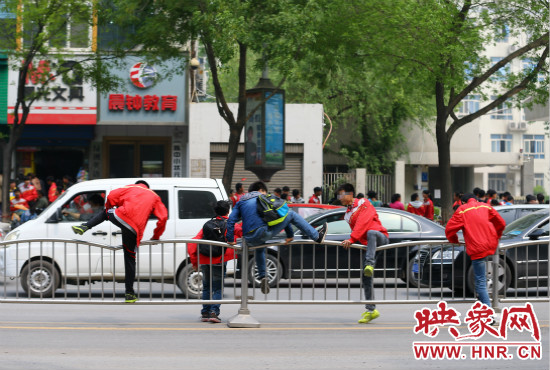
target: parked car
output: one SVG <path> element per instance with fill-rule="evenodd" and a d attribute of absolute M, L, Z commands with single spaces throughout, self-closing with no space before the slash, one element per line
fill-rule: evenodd
<path fill-rule="evenodd" d="M 512 205 L 496 206 L 495 209 L 505 221 L 507 225 L 508 224 L 519 218 L 531 213 L 544 209 L 548 209 L 548 205 L 540 204 L 518 204 L 516 205 Z"/>
<path fill-rule="evenodd" d="M 350 247 L 349 252 L 342 247 L 329 246 L 325 247 L 314 244 L 295 245 L 270 246 L 266 255 L 266 265 L 267 275 L 270 286 L 275 286 L 280 279 L 299 278 L 336 278 L 361 278 L 364 251 Z M 376 208 L 381 222 L 388 231 L 390 243 L 409 241 L 436 240 L 446 240 L 443 227 L 423 217 L 406 212 L 389 208 Z M 375 267 L 375 277 L 399 278 L 415 287 L 416 282 L 408 277 L 412 276 L 412 263 L 419 246 L 388 249 L 385 253 L 378 252 Z M 351 231 L 348 223 L 344 219 L 346 208 L 339 208 L 325 211 L 306 218 L 313 227 L 318 228 L 326 222 L 328 226 L 328 230 L 325 240 L 342 241 L 349 238 Z M 254 278 L 259 282 L 254 263 L 250 263 L 250 275 L 251 282 Z M 302 236 L 301 231 L 296 231 L 294 240 L 300 240 Z M 285 237 L 283 231 L 279 240 Z"/>
<path fill-rule="evenodd" d="M 546 205 L 545 209 L 525 215 L 507 225 L 500 241 L 500 247 L 524 241 L 535 240 L 540 240 L 541 244 L 532 245 L 506 249 L 506 252 L 500 255 L 498 270 L 498 290 L 501 295 L 509 288 L 517 288 L 533 286 L 548 286 L 549 209 Z M 448 245 L 429 248 L 424 247 L 420 248 L 414 262 L 414 271 L 418 273 L 416 277 L 424 284 L 434 287 L 446 287 L 452 289 L 458 294 L 473 294 L 475 282 L 470 258 L 465 252 L 464 245 Z M 488 275 L 492 275 L 492 267 L 489 267 Z"/>
<path fill-rule="evenodd" d="M 61 288 L 63 284 L 79 284 L 103 280 L 111 280 L 124 281 L 124 261 L 122 249 L 112 253 L 96 248 L 79 247 L 76 243 L 51 242 L 47 241 L 27 244 L 18 248 L 15 244 L 0 245 L 0 275 L 14 278 L 18 277 L 25 292 L 32 297 L 52 297 L 56 289 Z M 165 231 L 160 239 L 192 238 L 202 227 L 205 222 L 215 215 L 212 206 L 217 200 L 228 200 L 221 180 L 196 178 L 147 178 L 149 185 L 160 196 L 168 211 L 168 218 Z M 15 241 L 25 239 L 55 238 L 65 240 L 73 240 L 77 238 L 70 227 L 82 223 L 84 205 L 90 198 L 100 196 L 104 199 L 112 190 L 139 180 L 135 179 L 106 179 L 87 181 L 73 185 L 35 219 L 27 222 L 13 230 L 6 236 L 5 241 Z M 138 277 L 156 281 L 175 282 L 189 298 L 199 298 L 201 275 L 194 271 L 187 258 L 186 243 L 177 243 L 164 247 L 164 258 L 158 245 L 141 245 L 139 249 Z M 82 236 L 77 236 L 78 240 L 114 246 L 122 244 L 120 229 L 110 222 L 104 222 Z M 144 233 L 144 241 L 151 237 L 157 221 L 151 216 Z"/>
<path fill-rule="evenodd" d="M 293 211 L 297 213 L 304 218 L 308 217 L 327 210 L 332 209 L 342 208 L 343 206 L 330 205 L 326 204 L 301 203 L 288 203 L 289 207 L 291 211 Z"/>

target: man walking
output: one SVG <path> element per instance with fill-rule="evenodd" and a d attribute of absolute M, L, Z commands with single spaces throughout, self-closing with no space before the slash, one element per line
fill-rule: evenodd
<path fill-rule="evenodd" d="M 467 194 L 462 197 L 463 204 L 459 207 L 448 222 L 445 230 L 447 238 L 451 243 L 459 243 L 457 232 L 462 229 L 466 246 L 466 253 L 471 257 L 475 280 L 475 287 L 479 300 L 484 304 L 491 308 L 491 303 L 488 295 L 486 281 L 486 257 L 495 253 L 500 238 L 506 225 L 505 221 L 493 207 L 484 203 L 478 202 L 474 194 Z"/>
<path fill-rule="evenodd" d="M 104 211 L 99 213 L 87 222 L 72 228 L 74 232 L 80 235 L 103 222 L 108 220 L 121 229 L 124 255 L 125 273 L 125 303 L 133 303 L 138 300 L 133 288 L 136 271 L 136 250 L 141 240 L 151 212 L 158 218 L 157 224 L 151 240 L 158 240 L 164 232 L 168 215 L 167 210 L 160 198 L 154 191 L 150 190 L 148 183 L 143 180 L 139 180 L 134 184 L 113 190 L 108 195 Z"/>
<path fill-rule="evenodd" d="M 311 239 L 319 243 L 323 243 L 327 228 L 326 222 L 318 231 L 295 212 L 288 212 L 285 219 L 281 222 L 273 226 L 268 226 L 266 222 L 262 219 L 257 209 L 258 196 L 267 194 L 267 187 L 263 182 L 258 181 L 250 185 L 248 191 L 235 206 L 227 222 L 227 231 L 226 238 L 229 244 L 237 244 L 233 241 L 235 224 L 242 219 L 242 228 L 243 236 L 249 246 L 258 246 L 263 244 L 284 229 L 286 233 L 286 244 L 293 240 L 294 232 L 291 225 L 295 226 Z M 259 277 L 261 281 L 260 286 L 262 293 L 269 294 L 269 283 L 266 277 L 266 269 L 265 248 L 260 248 L 255 251 L 255 259 Z"/>
<path fill-rule="evenodd" d="M 337 196 L 341 204 L 348 207 L 345 215 L 345 219 L 350 225 L 352 232 L 349 239 L 342 241 L 342 245 L 347 250 L 351 244 L 358 242 L 367 247 L 365 255 L 362 281 L 366 300 L 374 300 L 373 275 L 376 258 L 375 255 L 377 246 L 388 244 L 389 240 L 387 230 L 382 226 L 375 208 L 367 199 L 355 199 L 355 191 L 352 184 L 347 183 L 340 186 L 337 191 Z M 358 321 L 358 323 L 365 324 L 375 319 L 381 315 L 374 304 L 365 304 L 366 310 Z"/>

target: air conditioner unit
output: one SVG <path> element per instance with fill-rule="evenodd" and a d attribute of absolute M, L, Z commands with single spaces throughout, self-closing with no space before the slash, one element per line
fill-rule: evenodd
<path fill-rule="evenodd" d="M 515 122 L 509 122 L 508 126 L 509 130 L 513 131 L 517 130 L 517 123 Z"/>
<path fill-rule="evenodd" d="M 521 166 L 519 165 L 508 165 L 508 169 L 511 171 L 517 171 L 521 169 Z"/>
<path fill-rule="evenodd" d="M 518 122 L 518 130 L 524 131 L 527 130 L 527 122 L 523 121 L 522 122 Z"/>
<path fill-rule="evenodd" d="M 521 122 L 509 122 L 508 127 L 510 131 L 526 131 L 527 129 L 527 123 L 523 121 Z"/>

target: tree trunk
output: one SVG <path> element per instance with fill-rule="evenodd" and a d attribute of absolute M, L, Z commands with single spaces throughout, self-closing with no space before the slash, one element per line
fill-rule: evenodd
<path fill-rule="evenodd" d="M 10 222 L 10 204 L 9 187 L 11 175 L 11 152 L 9 149 L 9 143 L 3 142 L 1 146 L 2 148 L 3 159 L 2 162 L 2 172 L 3 176 L 2 181 L 2 222 Z"/>
<path fill-rule="evenodd" d="M 450 143 L 446 130 L 446 117 L 436 119 L 436 135 L 438 151 L 439 171 L 439 176 L 441 187 L 441 215 L 443 224 L 446 224 L 452 215 L 452 197 L 453 193 L 451 177 Z"/>
<path fill-rule="evenodd" d="M 238 128 L 234 127 L 230 128 L 230 133 L 228 145 L 228 149 L 226 161 L 223 174 L 222 182 L 227 193 L 231 187 L 232 179 L 237 156 L 238 148 L 239 143 L 242 130 L 242 126 Z"/>

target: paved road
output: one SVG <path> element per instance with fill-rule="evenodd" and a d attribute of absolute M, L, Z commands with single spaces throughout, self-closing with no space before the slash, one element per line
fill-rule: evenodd
<path fill-rule="evenodd" d="M 534 304 L 542 329 L 543 358 L 539 361 L 503 360 L 494 361 L 488 360 L 414 360 L 412 342 L 430 338 L 413 333 L 414 311 L 422 307 L 415 305 L 378 305 L 382 317 L 367 325 L 355 324 L 363 308 L 359 305 L 250 305 L 252 315 L 262 323 L 260 329 L 232 329 L 223 324 L 198 323 L 199 305 L 157 306 L 145 305 L 8 304 L 0 304 L 0 369 L 12 370 L 23 369 L 212 369 L 469 369 L 549 369 L 549 303 Z M 238 305 L 224 305 L 221 316 L 224 321 L 237 312 Z M 470 305 L 455 303 L 454 307 L 464 316 Z M 527 333 L 514 333 L 510 339 L 526 341 Z"/>

